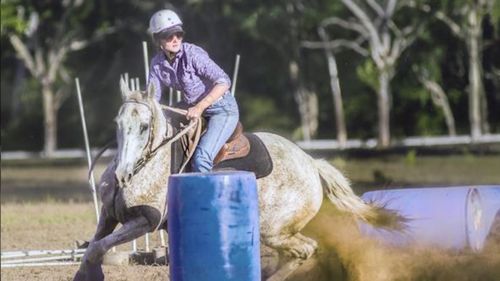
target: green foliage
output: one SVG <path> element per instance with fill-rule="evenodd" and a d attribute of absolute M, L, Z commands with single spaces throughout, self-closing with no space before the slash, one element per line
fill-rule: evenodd
<path fill-rule="evenodd" d="M 417 151 L 414 149 L 410 149 L 406 154 L 405 159 L 404 161 L 406 165 L 411 166 L 415 166 L 417 158 Z"/>
<path fill-rule="evenodd" d="M 246 130 L 251 131 L 257 131 L 264 130 L 284 133 L 291 128 L 297 127 L 284 113 L 283 115 L 284 108 L 277 106 L 271 98 L 267 97 L 255 96 L 249 97 L 249 95 L 243 94 L 238 98 L 240 106 L 241 118 Z"/>
<path fill-rule="evenodd" d="M 359 65 L 357 69 L 356 70 L 358 78 L 367 85 L 375 91 L 378 91 L 379 85 L 378 76 L 378 72 L 377 68 L 374 63 L 371 59 L 366 59 L 363 64 Z"/>
<path fill-rule="evenodd" d="M 16 116 L 12 116 L 4 115 L 5 112 L 3 103 L 11 104 L 11 100 L 4 99 L 6 94 L 2 91 L 2 119 L 1 138 L 3 144 L 7 144 L 10 149 L 15 150 L 36 150 L 41 149 L 42 145 L 39 141 L 43 135 L 43 131 L 42 124 L 43 116 L 41 108 L 41 97 L 38 93 L 40 90 L 39 85 L 34 79 L 29 79 L 22 87 L 22 89 L 19 95 L 20 102 L 23 106 Z"/>
<path fill-rule="evenodd" d="M 500 1 L 496 0 L 493 0 L 493 6 L 490 13 L 491 13 L 491 18 L 494 25 L 496 25 L 500 24 Z"/>
<path fill-rule="evenodd" d="M 27 25 L 26 21 L 18 16 L 17 6 L 19 5 L 20 1 L 16 0 L 2 0 L 0 3 L 1 20 L 0 23 L 1 37 L 5 36 L 9 32 L 22 33 L 25 29 Z"/>
<path fill-rule="evenodd" d="M 86 49 L 67 57 L 64 64 L 71 77 L 80 77 L 91 144 L 99 147 L 114 134 L 113 120 L 120 104 L 118 76 L 127 71 L 131 77 L 139 77 L 144 88 L 144 75 L 141 40 L 149 42 L 149 56 L 153 55 L 150 38 L 146 31 L 149 18 L 155 10 L 171 6 L 181 13 L 186 31 L 186 41 L 201 45 L 228 74 L 232 74 L 235 54 L 241 54 L 241 60 L 237 89 L 242 121 L 247 130 L 271 130 L 287 136 L 300 135 L 300 120 L 289 77 L 289 61 L 299 61 L 302 82 L 319 95 L 319 138 L 335 138 L 334 112 L 327 65 L 323 51 L 300 48 L 301 40 L 318 41 L 317 27 L 323 19 L 333 16 L 348 20 L 352 15 L 341 2 L 328 0 L 260 1 L 239 0 L 191 1 L 176 0 L 166 3 L 149 0 L 140 1 L 120 0 L 99 1 L 95 0 L 86 1 L 65 19 L 61 17 L 63 10 L 62 1 L 12 0 L 1 0 L 2 80 L 2 149 L 40 148 L 42 139 L 42 109 L 40 99 L 40 88 L 25 71 L 18 69 L 18 61 L 6 34 L 10 32 L 22 33 L 26 27 L 26 19 L 32 10 L 38 11 L 41 18 L 40 31 L 37 36 L 39 46 L 57 46 L 64 42 L 56 35 L 63 34 L 86 40 L 96 32 L 115 26 L 116 33 L 92 44 Z M 424 28 L 412 46 L 404 52 L 395 68 L 395 76 L 391 84 L 392 94 L 391 130 L 394 136 L 427 135 L 446 134 L 442 112 L 436 109 L 417 77 L 421 72 L 439 83 L 447 93 L 459 133 L 468 133 L 467 60 L 466 44 L 451 33 L 448 27 L 435 18 L 434 12 L 441 11 L 463 24 L 463 17 L 455 13 L 466 1 L 424 1 L 432 7 L 432 13 L 425 13 L 409 8 L 399 11 L 395 18 L 396 24 L 419 21 Z M 377 135 L 377 107 L 374 92 L 378 90 L 377 68 L 371 60 L 351 51 L 336 53 L 349 137 L 366 139 Z M 68 86 L 69 99 L 62 105 L 59 117 L 61 147 L 82 147 L 81 130 L 73 84 Z M 499 34 L 500 1 L 492 1 L 490 42 L 497 43 Z M 490 68 L 500 69 L 497 53 L 492 43 L 489 53 L 485 53 L 484 64 Z M 498 105 L 498 83 L 486 78 L 488 101 Z M 352 33 L 336 26 L 329 29 L 334 38 L 352 38 Z M 490 108 L 490 122 L 495 134 L 500 128 L 500 114 Z M 21 110 L 14 119 L 11 106 L 15 88 L 21 103 Z M 18 17 L 18 7 L 21 3 L 25 11 L 24 16 Z"/>

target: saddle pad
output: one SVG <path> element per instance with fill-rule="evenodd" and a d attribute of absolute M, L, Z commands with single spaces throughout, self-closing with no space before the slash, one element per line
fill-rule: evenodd
<path fill-rule="evenodd" d="M 257 178 L 261 178 L 267 176 L 272 172 L 273 166 L 272 160 L 267 149 L 259 137 L 251 133 L 244 133 L 250 143 L 250 150 L 247 156 L 240 158 L 232 159 L 223 161 L 214 166 L 213 171 L 222 170 L 238 170 L 254 172 Z M 175 174 L 179 172 L 181 166 L 184 161 L 186 156 L 182 149 L 182 146 L 178 140 L 171 145 L 171 173 Z M 191 166 L 189 162 L 184 172 L 191 172 Z"/>
<path fill-rule="evenodd" d="M 219 163 L 213 168 L 214 171 L 221 170 L 240 170 L 244 171 L 255 172 L 256 178 L 260 178 L 268 176 L 272 172 L 273 166 L 272 160 L 267 149 L 264 144 L 259 137 L 254 134 L 250 133 L 243 133 L 248 139 L 250 143 L 250 150 L 247 156 L 241 158 L 226 160 Z"/>

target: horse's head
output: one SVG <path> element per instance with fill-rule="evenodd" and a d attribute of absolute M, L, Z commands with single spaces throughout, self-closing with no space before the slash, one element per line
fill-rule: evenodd
<path fill-rule="evenodd" d="M 127 187 L 132 177 L 153 157 L 157 150 L 173 132 L 167 124 L 159 103 L 154 98 L 154 87 L 151 83 L 146 92 L 134 91 L 130 90 L 126 81 L 121 78 L 120 85 L 123 103 L 115 120 L 117 124 L 117 139 L 118 143 L 117 160 L 117 166 L 115 172 L 120 187 Z"/>

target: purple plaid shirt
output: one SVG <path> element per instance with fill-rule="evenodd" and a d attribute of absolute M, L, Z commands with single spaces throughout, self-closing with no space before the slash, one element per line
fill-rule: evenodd
<path fill-rule="evenodd" d="M 193 105 L 205 97 L 216 84 L 224 83 L 230 86 L 231 82 L 228 76 L 209 56 L 201 47 L 188 43 L 184 42 L 172 62 L 170 64 L 162 51 L 157 54 L 152 58 L 148 83 L 154 83 L 155 89 L 155 98 L 159 101 L 164 88 L 171 87 L 182 92 L 183 99 L 188 105 Z"/>

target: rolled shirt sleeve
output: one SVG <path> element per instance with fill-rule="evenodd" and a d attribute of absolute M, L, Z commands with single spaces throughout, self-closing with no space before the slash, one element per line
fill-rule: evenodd
<path fill-rule="evenodd" d="M 148 82 L 148 86 L 151 84 L 153 84 L 154 88 L 154 96 L 155 100 L 159 102 L 160 101 L 164 86 L 154 69 L 154 65 L 152 65 L 152 66 L 149 73 Z"/>
<path fill-rule="evenodd" d="M 213 82 L 213 85 L 220 84 L 227 84 L 230 88 L 231 84 L 231 81 L 228 75 L 209 57 L 208 53 L 201 48 L 197 47 L 194 52 L 193 60 L 193 64 L 195 68 L 198 75 Z"/>

